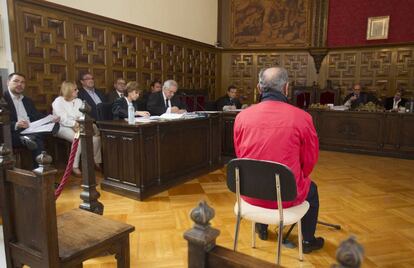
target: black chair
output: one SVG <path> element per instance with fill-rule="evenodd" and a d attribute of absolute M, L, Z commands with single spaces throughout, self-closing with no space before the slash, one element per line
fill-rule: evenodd
<path fill-rule="evenodd" d="M 280 263 L 280 255 L 282 240 L 282 232 L 284 225 L 298 224 L 298 233 L 299 259 L 303 261 L 301 222 L 301 218 L 305 215 L 309 208 L 309 203 L 306 201 L 296 206 L 287 208 L 282 208 L 282 201 L 294 201 L 297 196 L 296 182 L 293 174 L 287 166 L 276 162 L 247 159 L 234 159 L 228 163 L 227 170 L 227 186 L 232 192 L 236 193 L 236 202 L 234 210 L 237 217 L 234 246 L 236 251 L 240 222 L 242 218 L 252 221 L 252 247 L 255 247 L 255 223 L 270 224 L 278 224 L 278 248 L 276 258 L 278 266 Z M 269 209 L 251 205 L 239 197 L 242 196 L 270 201 L 277 201 L 278 209 Z"/>
<path fill-rule="evenodd" d="M 99 103 L 97 106 L 97 121 L 109 120 L 113 120 L 112 107 L 112 103 Z"/>

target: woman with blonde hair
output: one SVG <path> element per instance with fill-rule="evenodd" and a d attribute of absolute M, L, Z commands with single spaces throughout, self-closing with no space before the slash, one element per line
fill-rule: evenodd
<path fill-rule="evenodd" d="M 146 111 L 138 111 L 138 106 L 137 102 L 136 102 L 140 94 L 140 90 L 138 88 L 139 84 L 135 81 L 132 81 L 127 83 L 126 89 L 126 93 L 127 95 L 122 98 L 117 99 L 113 104 L 112 107 L 112 111 L 114 119 L 121 119 L 128 118 L 128 107 L 129 103 L 132 103 L 135 109 L 135 116 L 141 116 L 146 117 L 150 116 L 150 113 Z"/>
<path fill-rule="evenodd" d="M 61 86 L 61 96 L 58 97 L 52 102 L 53 112 L 54 115 L 60 116 L 60 128 L 56 136 L 71 142 L 73 141 L 75 134 L 79 129 L 79 123 L 75 120 L 78 120 L 83 114 L 78 110 L 82 106 L 82 102 L 78 97 L 78 89 L 75 83 L 67 81 L 64 81 Z M 94 159 L 97 166 L 102 162 L 101 157 L 101 152 L 100 137 L 96 135 L 93 137 L 93 141 Z M 75 156 L 73 167 L 73 174 L 76 176 L 81 176 L 81 172 L 79 168 L 79 164 L 81 153 L 81 147 L 80 142 Z"/>

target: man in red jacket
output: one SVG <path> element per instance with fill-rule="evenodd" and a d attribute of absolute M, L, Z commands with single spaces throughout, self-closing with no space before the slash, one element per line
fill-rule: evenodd
<path fill-rule="evenodd" d="M 288 85 L 288 74 L 284 68 L 273 67 L 264 70 L 259 75 L 259 88 L 262 93 L 262 98 L 260 103 L 240 112 L 236 118 L 234 126 L 234 144 L 237 157 L 274 161 L 287 165 L 292 171 L 296 179 L 297 191 L 297 197 L 295 201 L 282 203 L 284 208 L 290 207 L 301 203 L 306 199 L 310 204 L 310 208 L 302 220 L 303 246 L 303 252 L 308 253 L 323 247 L 324 239 L 320 237 L 316 238 L 315 233 L 318 215 L 319 205 L 317 186 L 309 177 L 317 161 L 318 155 L 318 139 L 310 114 L 287 103 Z M 267 201 L 243 197 L 246 202 L 258 206 L 268 208 L 277 208 L 277 202 Z M 256 229 L 261 239 L 267 239 L 267 225 L 257 224 Z"/>

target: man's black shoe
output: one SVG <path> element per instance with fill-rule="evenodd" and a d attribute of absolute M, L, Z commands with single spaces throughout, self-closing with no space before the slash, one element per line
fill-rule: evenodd
<path fill-rule="evenodd" d="M 255 225 L 255 230 L 261 240 L 267 240 L 268 238 L 268 225 L 257 223 Z"/>
<path fill-rule="evenodd" d="M 315 250 L 319 250 L 319 249 L 323 248 L 324 243 L 324 239 L 322 237 L 318 237 L 313 240 L 309 241 L 303 241 L 302 246 L 303 244 L 303 252 L 304 254 L 308 254 Z"/>
<path fill-rule="evenodd" d="M 28 148 L 30 150 L 36 150 L 38 147 L 37 143 L 30 137 L 28 136 L 20 136 L 20 140 L 22 144 Z"/>

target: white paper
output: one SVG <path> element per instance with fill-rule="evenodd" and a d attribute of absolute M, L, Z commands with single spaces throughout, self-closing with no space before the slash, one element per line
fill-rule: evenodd
<path fill-rule="evenodd" d="M 28 128 L 22 131 L 21 134 L 28 134 L 37 133 L 46 132 L 50 132 L 52 131 L 55 124 L 56 123 L 48 123 L 37 127 L 33 127 L 31 126 Z"/>
<path fill-rule="evenodd" d="M 165 113 L 161 115 L 160 118 L 163 119 L 171 120 L 183 118 L 184 114 L 185 113 L 180 114 L 176 113 Z"/>
<path fill-rule="evenodd" d="M 49 115 L 45 117 L 36 121 L 32 122 L 29 123 L 29 127 L 22 131 L 21 134 L 27 134 L 45 132 L 50 132 L 52 131 L 55 124 L 54 122 L 53 124 L 53 120 L 55 117 L 51 115 Z"/>
<path fill-rule="evenodd" d="M 349 110 L 349 107 L 344 105 L 340 106 L 336 106 L 330 107 L 331 110 L 338 111 L 344 111 Z"/>

